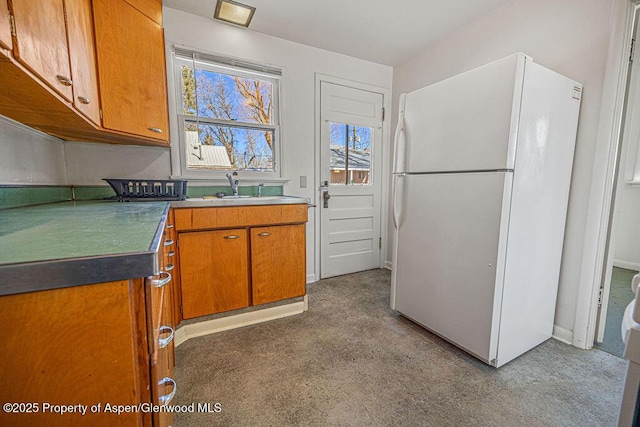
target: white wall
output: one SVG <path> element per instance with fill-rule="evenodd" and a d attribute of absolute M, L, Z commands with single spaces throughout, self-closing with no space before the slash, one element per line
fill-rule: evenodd
<path fill-rule="evenodd" d="M 36 184 L 57 185 L 67 185 L 66 177 L 63 142 L 58 139 L 44 134 L 4 117 L 0 115 L 0 185 L 12 184 L 17 185 L 32 185 Z"/>
<path fill-rule="evenodd" d="M 394 117 L 397 113 L 398 95 L 519 51 L 532 56 L 534 61 L 584 84 L 573 172 L 556 316 L 556 333 L 568 341 L 572 340 L 577 297 L 580 286 L 580 272 L 595 145 L 609 36 L 612 0 L 512 0 L 430 46 L 413 59 L 394 68 L 393 90 Z"/>
<path fill-rule="evenodd" d="M 615 244 L 614 261 L 614 265 L 619 267 L 636 270 L 640 270 L 640 186 L 632 187 L 630 184 L 620 183 L 617 190 L 618 193 L 614 216 L 615 226 L 613 236 Z"/>
<path fill-rule="evenodd" d="M 613 257 L 615 266 L 636 270 L 640 270 L 640 184 L 631 185 L 626 181 L 632 179 L 634 174 L 636 154 L 638 147 L 637 133 L 640 126 L 640 117 L 637 112 L 640 107 L 640 94 L 633 95 L 633 89 L 631 89 L 630 102 L 634 104 L 629 106 L 627 117 L 630 121 L 626 124 L 620 159 L 620 165 L 612 233 L 612 245 L 614 249 Z M 639 87 L 635 86 L 635 92 Z"/>
<path fill-rule="evenodd" d="M 106 185 L 102 178 L 149 179 L 169 179 L 170 171 L 170 150 L 166 148 L 87 143 L 65 142 L 65 155 L 67 167 L 67 178 L 70 185 Z"/>

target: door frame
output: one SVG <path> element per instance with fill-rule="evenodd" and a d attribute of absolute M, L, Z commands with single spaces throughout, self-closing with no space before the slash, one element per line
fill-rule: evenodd
<path fill-rule="evenodd" d="M 321 182 L 321 83 L 324 82 L 381 94 L 383 98 L 383 106 L 385 114 L 382 126 L 382 135 L 381 139 L 382 145 L 381 197 L 380 210 L 380 235 L 382 239 L 382 246 L 380 250 L 379 263 L 380 268 L 390 268 L 390 261 L 387 260 L 388 237 L 388 215 L 390 183 L 391 177 L 390 171 L 391 163 L 390 126 L 391 102 L 390 89 L 378 86 L 320 73 L 315 73 L 315 127 L 314 131 L 315 139 L 314 171 L 315 169 L 313 188 L 314 193 L 313 202 L 316 206 L 314 213 L 315 226 L 314 231 L 315 251 L 314 262 L 314 281 L 320 280 L 321 246 L 321 222 L 320 218 L 321 200 L 319 188 Z"/>
<path fill-rule="evenodd" d="M 593 165 L 583 252 L 580 273 L 580 284 L 577 295 L 573 331 L 565 339 L 578 348 L 589 349 L 593 347 L 597 330 L 598 310 L 598 298 L 601 286 L 611 267 L 608 254 L 616 181 L 616 171 L 621 140 L 624 108 L 629 70 L 629 55 L 633 33 L 633 22 L 636 6 L 640 5 L 640 0 L 612 0 L 612 23 L 607 56 L 594 159 L 603 158 L 608 160 Z"/>

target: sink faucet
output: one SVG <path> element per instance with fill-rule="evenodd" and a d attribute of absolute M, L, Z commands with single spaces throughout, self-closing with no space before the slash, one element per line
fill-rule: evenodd
<path fill-rule="evenodd" d="M 238 192 L 239 180 L 237 179 L 234 180 L 233 177 L 239 175 L 234 170 L 233 174 L 228 174 L 227 172 L 226 177 L 228 178 L 232 192 L 233 196 L 238 196 Z"/>

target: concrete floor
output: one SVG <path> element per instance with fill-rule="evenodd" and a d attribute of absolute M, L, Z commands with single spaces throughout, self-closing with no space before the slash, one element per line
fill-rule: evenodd
<path fill-rule="evenodd" d="M 384 269 L 365 272 L 324 280 L 308 286 L 309 311 L 301 315 L 189 340 L 176 349 L 177 404 L 219 403 L 223 411 L 216 413 L 199 412 L 176 414 L 174 424 L 179 427 L 196 426 L 442 426 L 615 426 L 624 377 L 625 361 L 600 350 L 583 351 L 552 339 L 499 369 L 488 366 L 398 315 L 388 307 L 390 273 Z"/>

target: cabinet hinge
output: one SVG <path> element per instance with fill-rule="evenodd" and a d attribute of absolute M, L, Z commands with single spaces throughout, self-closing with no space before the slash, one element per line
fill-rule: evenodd
<path fill-rule="evenodd" d="M 11 34 L 13 37 L 17 37 L 16 31 L 15 24 L 14 16 L 11 14 L 10 16 L 9 14 L 10 24 L 10 30 Z"/>
<path fill-rule="evenodd" d="M 382 111 L 382 121 L 386 120 L 385 119 L 385 109 L 383 106 Z"/>
<path fill-rule="evenodd" d="M 380 236 L 379 241 L 379 249 L 382 249 L 382 239 Z"/>
<path fill-rule="evenodd" d="M 633 62 L 634 58 L 635 46 L 635 39 L 632 39 L 631 41 L 630 54 L 629 58 L 629 62 Z"/>
<path fill-rule="evenodd" d="M 182 317 L 183 314 L 183 308 L 181 304 L 180 309 L 180 313 Z"/>

